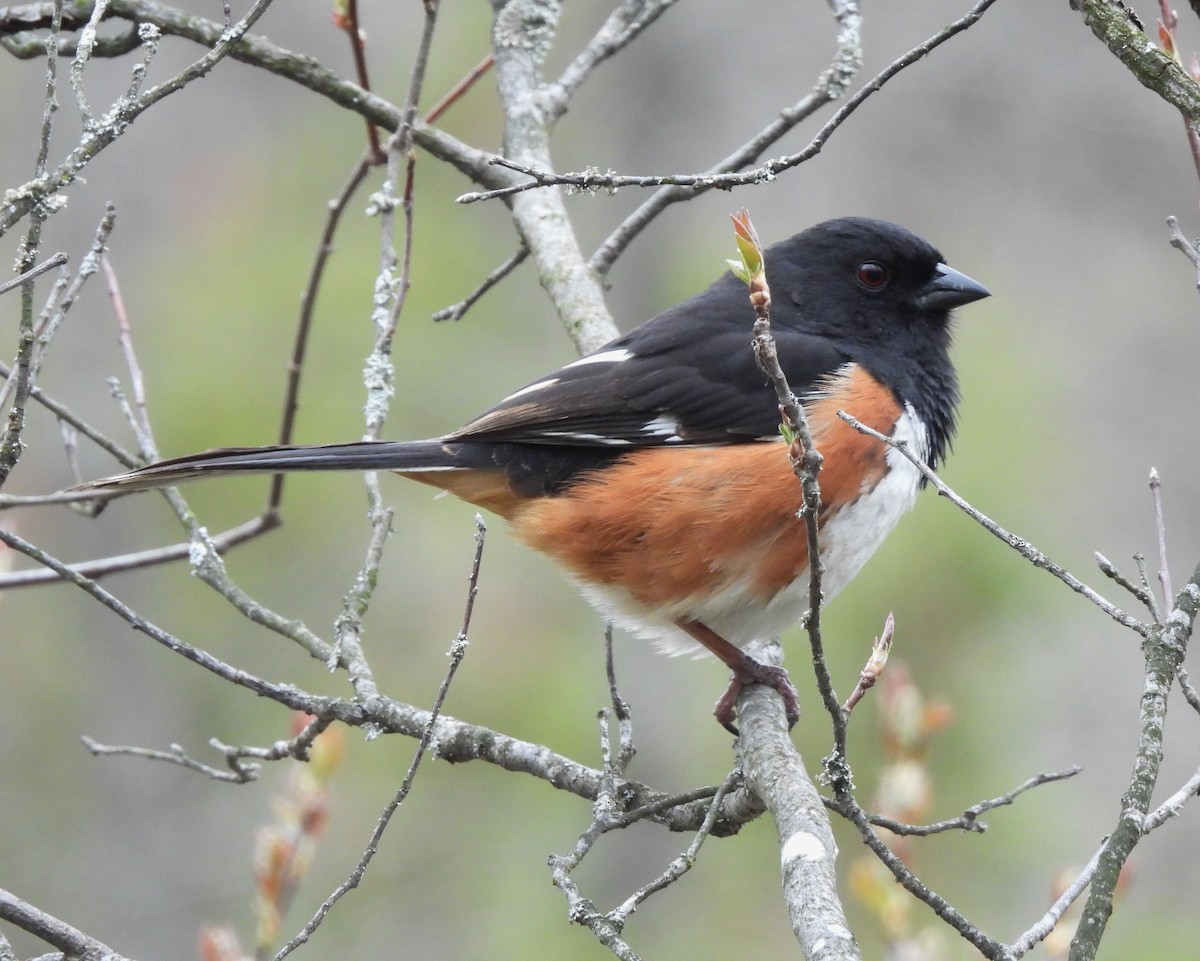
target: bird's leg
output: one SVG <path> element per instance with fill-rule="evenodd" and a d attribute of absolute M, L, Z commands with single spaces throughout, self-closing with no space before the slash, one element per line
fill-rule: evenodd
<path fill-rule="evenodd" d="M 800 715 L 798 695 L 784 668 L 765 664 L 755 659 L 699 621 L 676 621 L 677 626 L 726 664 L 732 672 L 731 683 L 715 704 L 714 715 L 722 725 L 736 736 L 738 731 L 734 723 L 737 699 L 743 687 L 757 683 L 766 684 L 778 692 L 784 701 L 789 728 L 796 723 Z"/>

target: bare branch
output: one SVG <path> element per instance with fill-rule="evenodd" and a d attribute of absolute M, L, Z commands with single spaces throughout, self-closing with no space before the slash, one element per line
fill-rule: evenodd
<path fill-rule="evenodd" d="M 288 369 L 288 375 L 278 440 L 280 446 L 292 443 L 301 383 L 313 321 L 317 296 L 333 247 L 333 242 L 342 217 L 351 199 L 365 179 L 370 169 L 370 159 L 365 156 L 357 162 L 341 192 L 329 205 L 329 211 L 301 302 Z M 277 473 L 272 479 L 266 510 L 267 515 L 274 513 L 281 505 L 286 475 Z"/>
<path fill-rule="evenodd" d="M 516 195 L 548 186 L 569 186 L 581 191 L 615 190 L 625 187 L 686 187 L 694 192 L 716 188 L 727 190 L 772 181 L 782 172 L 800 165 L 819 154 L 832 133 L 867 99 L 879 90 L 894 76 L 924 57 L 947 40 L 973 25 L 996 0 L 979 0 L 969 12 L 886 67 L 845 103 L 800 152 L 768 161 L 754 169 L 735 173 L 708 174 L 624 175 L 591 170 L 556 175 L 548 165 L 530 162 L 510 154 L 507 159 L 497 158 L 493 161 L 509 165 L 508 160 L 514 161 L 529 180 L 504 187 L 465 194 L 458 198 L 459 203 L 469 203 Z"/>
<path fill-rule="evenodd" d="M 1156 599 L 1145 583 L 1139 585 L 1134 583 L 1124 576 L 1116 566 L 1100 552 L 1093 552 L 1098 567 L 1101 572 L 1127 591 L 1146 606 L 1152 617 L 1156 621 L 1161 618 Z M 1135 555 L 1135 562 L 1138 562 L 1139 570 L 1144 569 L 1144 565 Z"/>
<path fill-rule="evenodd" d="M 96 579 L 115 573 L 146 568 L 189 558 L 194 546 L 189 541 L 158 548 L 66 565 L 70 570 L 87 578 Z M 212 536 L 211 544 L 220 555 L 238 545 L 261 535 L 279 526 L 278 518 L 264 515 Z M 61 578 L 55 571 L 42 568 L 0 574 L 0 589 L 61 583 Z M 4 502 L 18 507 L 24 499 L 43 503 L 68 502 L 76 498 L 68 495 L 51 495 L 41 498 L 3 498 Z"/>
<path fill-rule="evenodd" d="M 257 766 L 244 766 L 238 771 L 224 770 L 213 767 L 188 756 L 180 744 L 172 744 L 167 751 L 163 751 L 135 746 L 118 746 L 102 744 L 84 735 L 81 739 L 90 752 L 96 756 L 129 756 L 172 763 L 205 775 L 214 780 L 240 784 L 250 782 L 256 778 L 258 771 Z"/>
<path fill-rule="evenodd" d="M 1189 672 L 1181 665 L 1178 674 L 1178 681 L 1185 699 L 1194 710 L 1200 713 L 1200 693 L 1191 682 Z"/>
<path fill-rule="evenodd" d="M 475 303 L 485 294 L 516 269 L 529 255 L 528 247 L 522 245 L 513 255 L 491 272 L 477 288 L 462 301 L 435 312 L 432 317 L 433 321 L 460 320 Z"/>
<path fill-rule="evenodd" d="M 1047 938 L 1072 904 L 1076 901 L 1089 884 L 1097 869 L 1102 848 L 1098 849 L 1072 884 L 1061 894 L 1038 922 L 1032 926 L 1009 946 L 1012 958 L 1019 958 Z"/>
<path fill-rule="evenodd" d="M 477 82 L 494 64 L 494 57 L 490 54 L 484 58 L 463 78 L 450 89 L 425 115 L 424 120 L 425 124 L 433 124 Z"/>
<path fill-rule="evenodd" d="M 619 332 L 608 311 L 598 276 L 588 267 L 572 228 L 560 190 L 525 192 L 511 198 L 511 210 L 516 226 L 538 269 L 540 281 L 554 305 L 567 332 L 580 353 L 587 354 L 616 337 Z M 553 12 L 536 2 L 506 4 L 492 0 L 496 13 L 493 28 L 493 48 L 496 60 L 496 76 L 505 120 L 504 154 L 515 163 L 543 170 L 552 169 L 549 141 L 550 122 L 542 103 L 546 89 L 539 76 L 540 63 L 553 33 Z"/>
<path fill-rule="evenodd" d="M 42 274 L 68 263 L 69 259 L 67 254 L 60 252 L 53 255 L 42 262 L 26 270 L 18 276 L 0 284 L 0 295 L 4 294 L 26 282 L 34 279 Z"/>
<path fill-rule="evenodd" d="M 468 634 L 477 590 L 486 530 L 479 518 L 477 525 L 474 553 L 462 626 L 448 653 L 450 662 L 423 730 L 413 758 L 398 790 L 381 813 L 359 860 L 346 880 L 333 891 L 299 933 L 288 942 L 275 956 L 275 961 L 280 961 L 307 941 L 340 899 L 359 885 L 377 850 L 392 817 L 409 795 L 421 762 L 433 743 L 440 713 L 451 684 L 468 650 Z"/>
<path fill-rule="evenodd" d="M 549 119 L 554 122 L 565 112 L 571 98 L 599 65 L 626 47 L 651 26 L 674 4 L 677 0 L 624 0 L 608 17 L 594 36 L 554 83 L 546 85 L 546 107 Z"/>
<path fill-rule="evenodd" d="M 779 141 L 783 136 L 826 104 L 843 96 L 850 82 L 861 66 L 862 56 L 860 31 L 861 21 L 856 0 L 835 1 L 830 3 L 839 26 L 837 48 L 827 69 L 823 71 L 810 92 L 798 102 L 785 109 L 752 138 L 704 172 L 706 176 L 715 176 L 739 170 L 758 160 L 768 148 Z M 607 273 L 620 255 L 653 220 L 671 205 L 691 199 L 709 188 L 695 184 L 688 186 L 663 186 L 645 201 L 612 232 L 590 257 L 589 265 L 602 275 Z"/>
<path fill-rule="evenodd" d="M 1200 85 L 1189 76 L 1177 59 L 1151 42 L 1124 4 L 1113 0 L 1070 0 L 1071 6 L 1082 13 L 1086 24 L 1092 31 L 1126 67 L 1137 80 L 1164 100 L 1178 108 L 1193 125 L 1200 121 Z"/>
<path fill-rule="evenodd" d="M 1196 567 L 1176 601 L 1174 607 L 1163 623 L 1152 627 L 1143 646 L 1145 661 L 1145 681 L 1140 703 L 1138 748 L 1128 787 L 1121 801 L 1121 812 L 1114 830 L 1100 852 L 1099 863 L 1079 925 L 1071 944 L 1070 961 L 1090 961 L 1097 952 L 1113 907 L 1113 896 L 1123 867 L 1144 833 L 1151 798 L 1162 761 L 1164 727 L 1169 693 L 1184 657 L 1200 604 L 1200 566 Z"/>
<path fill-rule="evenodd" d="M 65 187 L 75 182 L 83 168 L 99 153 L 117 139 L 141 113 L 158 102 L 208 73 L 231 52 L 250 28 L 265 12 L 272 0 L 257 0 L 245 16 L 229 29 L 217 29 L 210 51 L 184 70 L 135 98 L 122 98 L 115 103 L 101 120 L 87 128 L 80 143 L 55 171 L 41 171 L 34 180 L 8 193 L 0 210 L 0 234 Z M 114 0 L 112 9 L 128 15 L 128 5 Z M 88 13 L 96 8 L 88 5 Z"/>
<path fill-rule="evenodd" d="M 7 921 L 24 931 L 57 948 L 68 958 L 79 958 L 88 961 L 127 961 L 124 957 L 105 944 L 51 915 L 37 908 L 4 889 L 0 889 L 0 919 Z"/>
<path fill-rule="evenodd" d="M 61 420 L 73 427 L 102 449 L 109 453 L 125 467 L 132 468 L 139 466 L 141 462 L 137 455 L 125 449 L 77 415 L 69 408 L 46 394 L 41 388 L 34 386 L 30 393 L 30 398 L 48 410 Z M 8 381 L 13 375 L 13 370 L 0 362 L 0 377 Z M 72 500 L 95 499 L 92 495 L 78 495 L 72 494 L 63 498 Z M 4 502 L 0 501 L 0 509 L 4 507 Z"/>
<path fill-rule="evenodd" d="M 297 688 L 268 682 L 220 660 L 202 649 L 181 640 L 144 618 L 94 581 L 70 569 L 66 564 L 10 531 L 0 528 L 0 542 L 58 573 L 60 577 L 83 590 L 134 628 L 158 643 L 227 681 L 294 708 L 317 714 L 321 713 L 320 708 L 314 708 L 312 700 L 306 701 Z"/>
<path fill-rule="evenodd" d="M 790 740 L 780 700 L 760 684 L 743 690 L 737 705 L 742 731 L 736 746 L 738 760 L 751 789 L 763 799 L 776 824 L 780 846 L 785 901 L 791 917 L 792 926 L 805 958 L 852 959 L 862 957 L 846 921 L 837 890 L 835 863 L 837 849 L 821 797 L 806 772 L 803 760 Z"/>
<path fill-rule="evenodd" d="M 640 888 L 608 915 L 609 920 L 620 929 L 634 911 L 652 895 L 666 888 L 684 876 L 695 863 L 702 845 L 710 835 L 727 793 L 742 781 L 741 772 L 734 770 L 718 789 L 713 798 L 704 821 L 686 850 L 672 861 L 659 877 Z"/>
<path fill-rule="evenodd" d="M 1200 770 L 1196 770 L 1184 785 L 1153 811 L 1148 814 L 1143 824 L 1143 834 L 1147 834 L 1161 826 L 1172 818 L 1178 816 L 1187 802 L 1200 794 Z"/>
<path fill-rule="evenodd" d="M 839 794 L 836 799 L 844 810 L 844 814 L 856 827 L 865 843 L 904 888 L 926 905 L 962 937 L 973 945 L 987 958 L 997 961 L 1011 961 L 1015 958 L 1010 949 L 987 935 L 918 877 L 888 847 L 872 828 L 869 818 L 850 793 L 846 791 Z"/>
<path fill-rule="evenodd" d="M 980 815 L 998 807 L 1012 804 L 1022 794 L 1039 786 L 1075 776 L 1082 769 L 1076 765 L 1062 771 L 1038 774 L 1028 779 L 1010 792 L 992 799 L 982 801 L 968 808 L 957 817 L 922 825 L 909 824 L 879 815 L 867 814 L 867 819 L 873 826 L 882 827 L 899 836 L 927 836 L 957 830 L 984 834 L 988 826 L 977 819 Z M 849 817 L 841 804 L 835 799 L 825 798 L 826 808 Z"/>
<path fill-rule="evenodd" d="M 1166 535 L 1163 504 L 1161 479 L 1156 469 L 1151 468 L 1149 479 L 1149 484 L 1154 504 L 1156 535 L 1159 565 L 1158 576 L 1163 592 L 1165 600 L 1169 603 L 1174 595 L 1171 584 L 1166 545 Z"/>
<path fill-rule="evenodd" d="M 1193 241 L 1188 239 L 1181 229 L 1176 216 L 1167 216 L 1166 223 L 1170 232 L 1169 244 L 1179 250 L 1189 259 L 1196 271 L 1196 287 L 1200 292 L 1200 247 Z"/>
<path fill-rule="evenodd" d="M 908 444 L 885 435 L 863 424 L 844 410 L 837 414 L 852 427 L 860 432 L 878 439 L 905 456 L 938 492 L 987 530 L 1037 567 L 1046 570 L 1073 590 L 1085 597 L 1116 621 L 1143 636 L 1149 635 L 1152 627 L 1138 621 L 1114 605 L 1049 558 L 1046 554 L 1024 539 L 1009 532 L 969 503 L 954 491 L 910 449 Z"/>

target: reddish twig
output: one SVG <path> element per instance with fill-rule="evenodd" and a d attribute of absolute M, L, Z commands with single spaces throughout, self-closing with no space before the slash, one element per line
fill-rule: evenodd
<path fill-rule="evenodd" d="M 357 6 L 357 0 L 345 0 L 344 16 L 335 15 L 335 23 L 349 36 L 358 84 L 364 91 L 371 91 L 365 51 L 364 35 L 359 24 Z M 386 157 L 380 139 L 378 129 L 375 123 L 368 119 L 366 123 L 368 142 L 368 158 L 371 165 L 379 165 L 385 162 Z"/>
<path fill-rule="evenodd" d="M 433 124 L 477 82 L 494 64 L 494 56 L 490 53 L 451 88 L 425 115 L 424 122 L 428 124 Z"/>

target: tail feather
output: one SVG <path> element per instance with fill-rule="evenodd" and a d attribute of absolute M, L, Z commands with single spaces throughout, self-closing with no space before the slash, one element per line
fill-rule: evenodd
<path fill-rule="evenodd" d="M 169 486 L 188 479 L 235 473 L 274 473 L 299 471 L 382 470 L 417 473 L 435 471 L 450 471 L 474 465 L 479 456 L 468 445 L 431 440 L 413 442 L 369 441 L 311 446 L 294 445 L 253 448 L 222 448 L 161 461 L 128 473 L 89 482 L 72 489 L 80 491 L 137 491 Z"/>

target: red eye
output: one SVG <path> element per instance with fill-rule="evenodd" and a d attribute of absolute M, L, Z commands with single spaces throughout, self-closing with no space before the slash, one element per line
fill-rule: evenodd
<path fill-rule="evenodd" d="M 857 281 L 865 288 L 872 291 L 880 290 L 888 283 L 890 276 L 887 267 L 875 261 L 868 261 L 859 265 L 856 275 Z"/>

